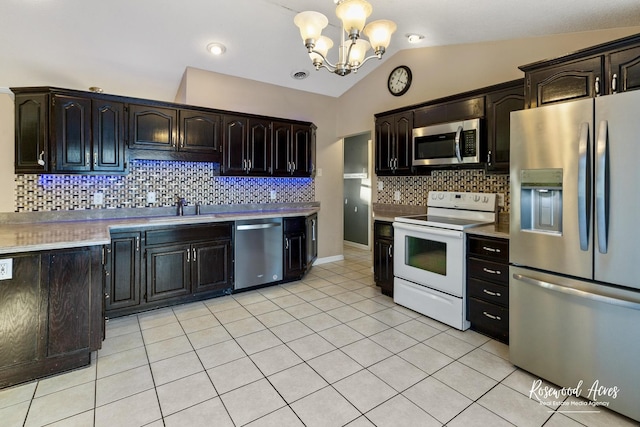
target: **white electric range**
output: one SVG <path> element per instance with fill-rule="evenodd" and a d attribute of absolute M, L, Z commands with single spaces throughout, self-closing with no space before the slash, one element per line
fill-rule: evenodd
<path fill-rule="evenodd" d="M 466 263 L 465 259 L 466 249 L 465 229 L 496 222 L 497 196 L 492 193 L 479 193 L 432 191 L 428 195 L 426 215 L 416 215 L 396 217 L 394 221 L 394 302 L 458 329 L 465 330 L 470 326 L 466 318 Z"/>

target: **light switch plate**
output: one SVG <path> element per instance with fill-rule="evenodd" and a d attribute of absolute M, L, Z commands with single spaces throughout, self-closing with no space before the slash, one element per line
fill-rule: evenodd
<path fill-rule="evenodd" d="M 401 195 L 400 191 L 395 191 L 394 194 L 394 200 L 396 201 L 400 201 L 401 197 Z"/>
<path fill-rule="evenodd" d="M 500 207 L 504 207 L 505 205 L 505 194 L 503 193 L 497 193 L 497 205 Z"/>
<path fill-rule="evenodd" d="M 384 182 L 379 180 L 378 182 L 377 180 L 377 187 L 379 191 L 382 191 L 384 188 Z"/>
<path fill-rule="evenodd" d="M 277 194 L 276 190 L 271 190 L 270 193 L 270 198 L 271 200 L 275 200 L 277 196 Z"/>
<path fill-rule="evenodd" d="M 9 259 L 0 259 L 0 280 L 7 280 L 12 279 L 12 258 L 7 258 Z"/>
<path fill-rule="evenodd" d="M 151 204 L 156 202 L 156 192 L 152 191 L 151 191 L 147 193 L 147 203 Z"/>
<path fill-rule="evenodd" d="M 104 202 L 104 196 L 102 192 L 97 192 L 93 194 L 93 205 L 102 205 Z"/>

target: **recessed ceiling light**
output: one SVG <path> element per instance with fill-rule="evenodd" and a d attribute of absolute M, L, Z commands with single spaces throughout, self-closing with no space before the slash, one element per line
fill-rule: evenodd
<path fill-rule="evenodd" d="M 208 51 L 212 54 L 217 56 L 222 54 L 226 51 L 226 47 L 223 44 L 215 42 L 216 43 L 211 43 L 207 45 L 207 51 Z"/>
<path fill-rule="evenodd" d="M 419 34 L 406 34 L 406 35 L 408 42 L 413 44 L 418 43 L 424 38 L 424 36 Z"/>

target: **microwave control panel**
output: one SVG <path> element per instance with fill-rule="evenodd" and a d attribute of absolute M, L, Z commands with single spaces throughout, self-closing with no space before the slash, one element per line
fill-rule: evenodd
<path fill-rule="evenodd" d="M 463 157 L 472 157 L 476 156 L 476 130 L 469 130 L 463 132 L 463 139 L 464 143 L 462 149 L 463 153 Z"/>

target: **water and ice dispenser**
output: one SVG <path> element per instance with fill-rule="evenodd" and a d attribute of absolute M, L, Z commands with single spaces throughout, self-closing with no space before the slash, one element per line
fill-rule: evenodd
<path fill-rule="evenodd" d="M 521 230 L 526 231 L 539 232 L 557 234 L 562 234 L 562 195 L 563 169 L 527 169 L 521 171 Z"/>

